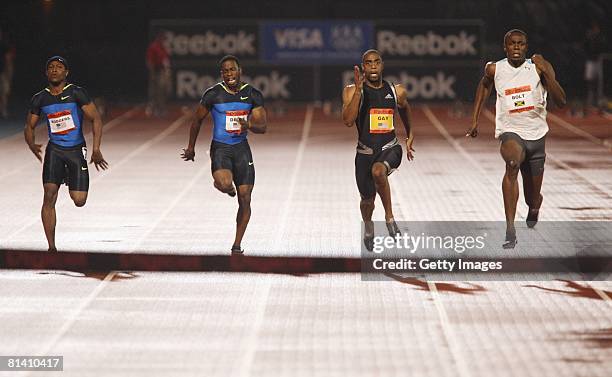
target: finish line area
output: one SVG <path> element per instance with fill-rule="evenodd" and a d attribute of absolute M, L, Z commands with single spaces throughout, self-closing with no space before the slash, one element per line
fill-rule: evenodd
<path fill-rule="evenodd" d="M 147 118 L 141 107 L 112 112 L 105 127 L 102 149 L 111 169 L 100 173 L 91 168 L 89 200 L 84 208 L 75 208 L 63 186 L 57 203 L 57 254 L 48 254 L 39 215 L 42 198 L 41 167 L 19 135 L 0 138 L 0 178 L 4 184 L 0 194 L 0 300 L 1 355 L 63 355 L 66 377 L 113 373 L 138 376 L 247 375 L 384 375 L 487 376 L 494 367 L 498 375 L 573 375 L 606 376 L 612 367 L 612 284 L 608 281 L 433 281 L 397 273 L 385 281 L 363 281 L 361 274 L 361 221 L 354 172 L 356 129 L 346 128 L 338 117 L 311 106 L 291 107 L 284 115 L 270 115 L 268 134 L 249 136 L 256 169 L 256 181 L 252 199 L 253 214 L 243 242 L 244 256 L 229 256 L 235 225 L 236 199 L 220 193 L 212 186 L 209 155 L 210 124 L 203 125 L 193 164 L 178 158 L 189 137 L 185 114 L 178 107 L 165 118 Z M 478 139 L 464 138 L 470 116 L 454 115 L 447 105 L 423 105 L 413 108 L 415 161 L 403 160 L 399 170 L 389 177 L 396 220 L 410 221 L 504 221 L 501 181 L 504 169 L 490 111 L 483 112 Z M 609 119 L 594 115 L 578 120 L 553 111 L 548 118 L 550 128 L 540 221 L 612 221 L 612 185 Z M 521 191 L 516 220 L 524 223 L 527 210 Z M 377 198 L 374 220 L 384 220 L 383 208 Z M 38 127 L 37 141 L 46 140 L 43 127 Z M 505 258 L 521 258 L 510 250 Z"/>

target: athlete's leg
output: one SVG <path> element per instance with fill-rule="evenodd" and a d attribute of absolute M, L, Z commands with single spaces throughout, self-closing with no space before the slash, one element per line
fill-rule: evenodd
<path fill-rule="evenodd" d="M 543 199 L 541 189 L 543 180 L 545 159 L 546 155 L 545 150 L 545 136 L 541 139 L 528 142 L 528 157 L 521 167 L 521 171 L 523 182 L 525 201 L 529 208 L 528 214 L 526 220 L 528 227 L 532 228 L 538 223 L 539 212 Z"/>
<path fill-rule="evenodd" d="M 59 185 L 52 183 L 43 183 L 44 192 L 43 203 L 41 211 L 41 216 L 44 230 L 48 243 L 48 251 L 57 251 L 55 244 L 56 213 L 55 206 L 58 195 Z"/>
<path fill-rule="evenodd" d="M 374 229 L 374 225 L 372 221 L 372 216 L 375 206 L 376 187 L 371 174 L 372 158 L 374 156 L 357 153 L 355 159 L 355 176 L 358 189 L 361 197 L 360 204 L 360 210 L 365 229 L 363 242 L 367 250 L 372 251 L 373 249 Z"/>
<path fill-rule="evenodd" d="M 81 207 L 85 205 L 87 199 L 89 186 L 89 178 L 88 167 L 86 157 L 87 152 L 85 146 L 83 148 L 68 152 L 64 152 L 64 159 L 66 166 L 66 182 L 69 188 L 69 194 L 76 207 Z"/>
<path fill-rule="evenodd" d="M 384 162 L 375 162 L 372 167 L 372 175 L 376 186 L 376 190 L 380 197 L 385 211 L 385 217 L 386 225 L 390 235 L 393 236 L 400 233 L 399 229 L 395 221 L 392 209 L 391 194 L 390 186 L 388 180 L 389 168 Z"/>
<path fill-rule="evenodd" d="M 360 208 L 362 219 L 364 223 L 364 243 L 368 251 L 372 251 L 373 249 L 374 229 L 374 225 L 372 220 L 372 216 L 375 206 L 375 196 L 369 198 L 361 198 L 360 203 Z"/>
<path fill-rule="evenodd" d="M 516 233 L 514 223 L 519 192 L 517 179 L 520 167 L 525 157 L 525 152 L 523 147 L 516 139 L 510 138 L 503 141 L 500 148 L 500 152 L 506 164 L 506 168 L 502 184 L 502 189 L 504 202 L 504 206 L 506 218 L 506 241 L 509 241 L 503 247 L 513 247 L 516 242 Z"/>
<path fill-rule="evenodd" d="M 393 214 L 391 200 L 391 192 L 388 180 L 388 168 L 384 163 L 380 162 L 375 162 L 372 167 L 372 176 L 375 182 L 376 190 L 380 197 L 385 211 L 385 220 L 389 221 L 393 219 Z"/>
<path fill-rule="evenodd" d="M 233 197 L 236 195 L 236 191 L 232 183 L 233 179 L 232 171 L 228 169 L 218 169 L 212 173 L 214 181 L 214 187 L 218 190 Z"/>
<path fill-rule="evenodd" d="M 232 250 L 240 250 L 240 245 L 250 219 L 251 213 L 251 195 L 254 185 L 239 185 L 238 188 L 238 203 L 239 207 L 237 212 L 236 221 L 237 226 L 236 229 L 236 234 Z"/>
<path fill-rule="evenodd" d="M 375 197 L 370 197 L 372 198 L 361 198 L 360 203 L 360 209 L 362 217 L 362 220 L 367 223 L 372 221 L 372 216 L 375 206 Z"/>
<path fill-rule="evenodd" d="M 535 226 L 538 220 L 539 210 L 543 201 L 543 197 L 541 193 L 541 188 L 543 180 L 543 175 L 535 176 L 523 173 L 522 175 L 525 201 L 529 208 L 529 211 L 527 217 L 527 225 L 531 228 Z"/>

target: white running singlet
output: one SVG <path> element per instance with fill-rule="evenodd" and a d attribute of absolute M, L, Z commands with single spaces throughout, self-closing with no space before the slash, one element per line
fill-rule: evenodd
<path fill-rule="evenodd" d="M 506 58 L 496 62 L 496 68 L 494 81 L 497 94 L 496 99 L 496 123 L 495 138 L 505 132 L 512 132 L 517 134 L 525 140 L 537 140 L 545 136 L 549 129 L 546 120 L 547 112 L 546 108 L 547 92 L 543 86 L 536 69 L 536 65 L 530 59 L 526 59 L 522 65 L 516 68 L 511 65 Z"/>

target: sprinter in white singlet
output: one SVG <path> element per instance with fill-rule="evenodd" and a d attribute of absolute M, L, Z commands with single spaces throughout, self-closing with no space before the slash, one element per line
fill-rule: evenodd
<path fill-rule="evenodd" d="M 566 102 L 565 92 L 555 77 L 555 72 L 551 64 L 540 55 L 534 54 L 530 59 L 526 59 L 527 45 L 527 34 L 520 30 L 514 29 L 507 32 L 504 37 L 504 50 L 507 58 L 486 64 L 484 74 L 477 88 L 476 93 L 471 127 L 465 136 L 474 137 L 478 136 L 478 121 L 482 108 L 494 85 L 497 93 L 496 100 L 495 137 L 501 140 L 500 152 L 506 164 L 506 169 L 502 184 L 506 222 L 506 241 L 503 248 L 514 248 L 516 242 L 516 232 L 514 222 L 519 192 L 517 178 L 520 170 L 522 176 L 525 200 L 530 210 L 526 219 L 528 227 L 534 227 L 538 220 L 539 211 L 543 198 L 540 193 L 543 178 L 545 157 L 545 139 L 548 129 L 546 118 L 547 95 L 549 94 L 557 106 L 563 107 Z"/>

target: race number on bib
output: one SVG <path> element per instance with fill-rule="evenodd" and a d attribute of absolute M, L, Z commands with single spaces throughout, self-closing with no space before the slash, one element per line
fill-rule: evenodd
<path fill-rule="evenodd" d="M 48 115 L 49 124 L 50 124 L 51 133 L 56 134 L 65 134 L 71 131 L 76 128 L 75 124 L 70 111 L 66 110 L 62 111 Z"/>
<path fill-rule="evenodd" d="M 533 96 L 530 85 L 526 85 L 519 87 L 506 89 L 504 92 L 504 100 L 509 113 L 510 114 L 518 113 L 535 109 L 534 104 Z"/>
<path fill-rule="evenodd" d="M 225 128 L 227 132 L 232 133 L 241 133 L 241 126 L 237 119 L 242 119 L 247 120 L 249 112 L 246 110 L 240 110 L 236 111 L 226 111 L 226 126 Z"/>
<path fill-rule="evenodd" d="M 394 109 L 380 109 L 372 108 L 369 113 L 370 117 L 370 133 L 386 133 L 390 132 L 394 130 L 393 121 L 393 117 Z"/>

